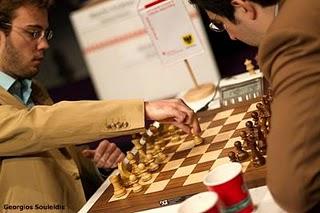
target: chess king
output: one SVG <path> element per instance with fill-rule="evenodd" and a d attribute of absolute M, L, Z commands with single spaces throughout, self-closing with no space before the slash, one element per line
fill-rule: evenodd
<path fill-rule="evenodd" d="M 267 139 L 268 143 L 267 153 L 268 157 L 267 164 L 267 184 L 276 202 L 285 210 L 289 212 L 320 212 L 320 124 L 320 111 L 317 107 L 320 103 L 320 27 L 320 0 L 314 0 L 303 1 L 297 0 L 189 0 L 195 4 L 205 10 L 211 23 L 210 28 L 216 32 L 226 31 L 232 40 L 240 40 L 250 45 L 259 46 L 258 57 L 258 63 L 262 72 L 271 85 L 273 92 L 273 100 L 271 104 L 271 128 Z"/>

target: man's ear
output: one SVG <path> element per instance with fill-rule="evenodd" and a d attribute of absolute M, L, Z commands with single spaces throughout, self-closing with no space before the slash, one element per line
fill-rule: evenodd
<path fill-rule="evenodd" d="M 251 1 L 247 0 L 232 0 L 231 3 L 231 5 L 236 9 L 234 10 L 240 9 L 240 13 L 241 12 L 246 16 L 252 20 L 255 20 L 257 16 L 257 12 L 255 6 Z"/>

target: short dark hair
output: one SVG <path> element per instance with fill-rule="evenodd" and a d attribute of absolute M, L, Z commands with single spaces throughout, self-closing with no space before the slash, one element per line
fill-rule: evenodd
<path fill-rule="evenodd" d="M 220 16 L 225 17 L 231 21 L 233 22 L 235 21 L 234 12 L 234 8 L 231 3 L 232 0 L 189 0 L 190 3 L 195 5 L 201 9 L 207 10 L 212 12 Z M 256 3 L 264 7 L 274 5 L 280 0 L 249 0 Z"/>
<path fill-rule="evenodd" d="M 50 7 L 54 2 L 54 0 L 0 0 L 0 30 L 1 30 L 7 33 L 10 29 L 10 25 L 15 16 L 15 11 L 20 7 L 28 5 L 43 9 L 49 9 Z"/>

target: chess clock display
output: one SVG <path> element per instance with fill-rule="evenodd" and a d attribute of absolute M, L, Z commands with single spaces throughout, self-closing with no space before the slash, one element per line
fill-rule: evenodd
<path fill-rule="evenodd" d="M 220 103 L 223 107 L 228 105 L 237 103 L 259 97 L 263 95 L 263 76 L 261 72 L 257 71 L 254 74 L 250 73 L 245 73 L 226 79 L 222 79 L 220 83 Z"/>

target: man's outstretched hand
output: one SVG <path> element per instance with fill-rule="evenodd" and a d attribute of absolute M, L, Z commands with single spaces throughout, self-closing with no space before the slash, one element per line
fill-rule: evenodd
<path fill-rule="evenodd" d="M 187 133 L 192 133 L 196 135 L 199 135 L 201 131 L 199 123 L 196 115 L 194 111 L 187 106 L 181 99 L 167 99 L 169 100 L 164 100 L 145 102 L 145 115 L 147 120 L 153 120 L 158 121 L 164 123 L 169 123 L 174 125 L 180 128 Z"/>

